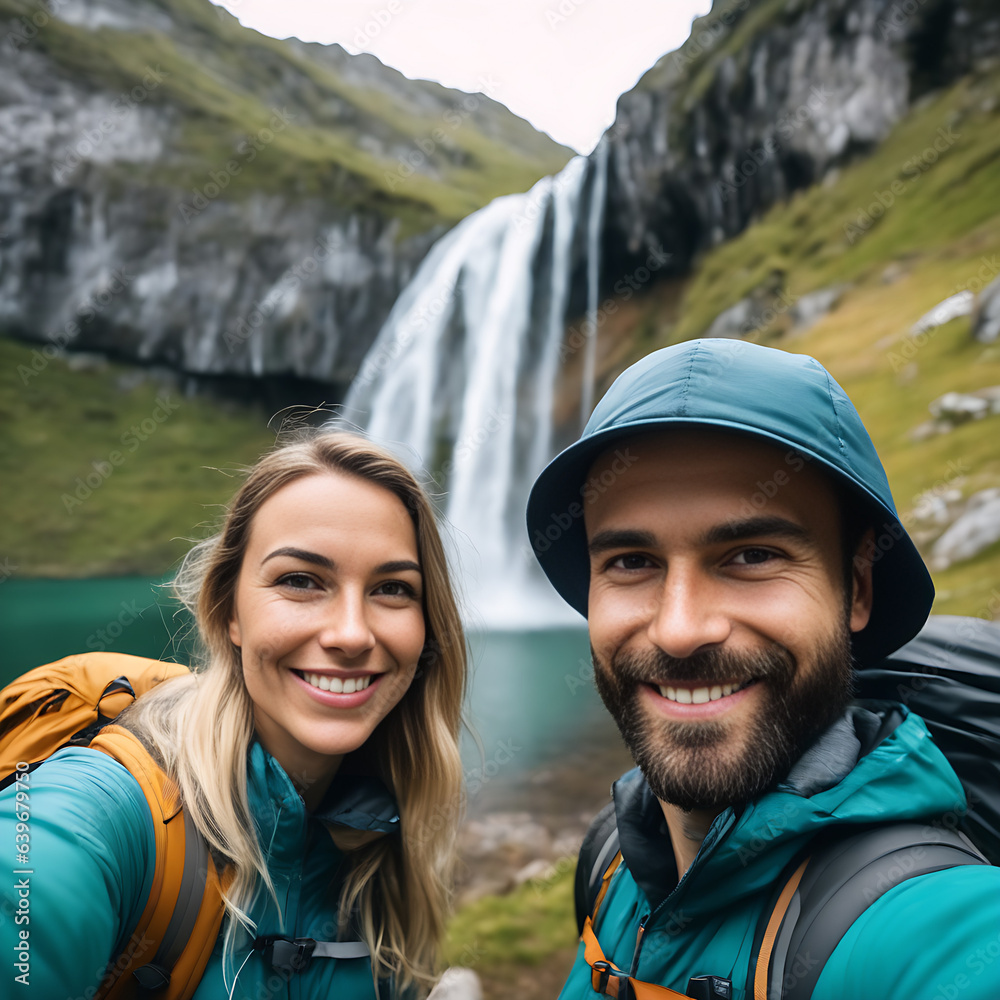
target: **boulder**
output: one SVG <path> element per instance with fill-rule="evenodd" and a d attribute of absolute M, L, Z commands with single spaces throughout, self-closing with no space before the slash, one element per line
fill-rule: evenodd
<path fill-rule="evenodd" d="M 970 499 L 965 510 L 936 541 L 931 552 L 931 564 L 934 569 L 944 569 L 953 564 L 971 558 L 1000 540 L 1000 488 L 989 488 L 974 494 Z"/>
<path fill-rule="evenodd" d="M 472 969 L 456 966 L 445 970 L 438 983 L 428 996 L 428 1000 L 483 1000 L 483 994 L 481 984 L 478 976 Z"/>
<path fill-rule="evenodd" d="M 793 322 L 792 333 L 798 334 L 804 333 L 837 305 L 845 290 L 846 286 L 837 285 L 802 295 L 791 308 L 790 315 Z"/>
<path fill-rule="evenodd" d="M 708 338 L 719 338 L 740 339 L 753 325 L 752 315 L 754 304 L 754 300 L 748 296 L 718 315 L 704 335 Z"/>
<path fill-rule="evenodd" d="M 975 296 L 970 290 L 963 290 L 943 300 L 918 319 L 911 329 L 911 334 L 915 335 L 927 332 L 958 317 L 971 314 L 975 304 Z"/>
<path fill-rule="evenodd" d="M 980 419 L 990 413 L 990 402 L 977 396 L 955 392 L 948 392 L 931 403 L 929 409 L 932 415 L 939 421 L 944 421 L 953 425 L 965 422 L 972 419 Z"/>
<path fill-rule="evenodd" d="M 981 293 L 972 320 L 972 337 L 981 343 L 995 343 L 1000 337 L 1000 276 L 991 282 Z"/>

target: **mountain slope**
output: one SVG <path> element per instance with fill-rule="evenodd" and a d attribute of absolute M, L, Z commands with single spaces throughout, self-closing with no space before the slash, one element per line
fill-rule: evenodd
<path fill-rule="evenodd" d="M 572 154 L 483 94 L 470 95 L 406 78 L 369 56 L 350 56 L 338 47 L 270 39 L 246 28 L 207 0 L 62 0 L 44 9 L 23 0 L 0 0 L 4 58 L 0 65 L 0 137 L 6 152 L 0 176 L 0 328 L 30 338 L 68 336 L 74 348 L 89 348 L 197 373 L 300 376 L 343 386 L 355 370 L 396 295 L 437 235 L 498 194 L 526 188 L 539 177 L 561 167 Z M 98 315 L 80 315 L 79 304 L 102 294 L 108 299 Z M 123 267 L 131 277 L 108 298 L 109 276 Z"/>

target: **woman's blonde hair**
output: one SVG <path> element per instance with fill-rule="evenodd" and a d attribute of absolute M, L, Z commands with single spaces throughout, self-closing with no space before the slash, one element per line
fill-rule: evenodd
<path fill-rule="evenodd" d="M 466 644 L 432 507 L 419 483 L 395 457 L 359 436 L 341 431 L 299 432 L 295 439 L 266 454 L 252 469 L 229 505 L 220 534 L 197 544 L 187 555 L 173 583 L 176 594 L 194 616 L 202 646 L 201 662 L 193 675 L 165 682 L 138 700 L 119 719 L 143 740 L 180 787 L 185 807 L 212 850 L 234 866 L 235 876 L 225 896 L 227 916 L 223 955 L 234 956 L 237 925 L 257 931 L 247 912 L 262 885 L 279 904 L 255 832 L 247 795 L 247 752 L 254 734 L 253 705 L 243 680 L 240 652 L 228 636 L 238 577 L 256 511 L 281 487 L 301 477 L 332 471 L 358 477 L 387 489 L 401 500 L 413 521 L 424 582 L 425 643 L 413 684 L 361 749 L 346 759 L 382 780 L 397 797 L 401 834 L 385 836 L 352 852 L 339 904 L 339 931 L 344 932 L 349 916 L 371 950 L 375 975 L 392 975 L 401 991 L 415 986 L 421 993 L 433 982 L 437 947 L 444 933 L 450 899 L 450 879 L 456 833 L 464 801 L 458 738 L 466 678 Z"/>

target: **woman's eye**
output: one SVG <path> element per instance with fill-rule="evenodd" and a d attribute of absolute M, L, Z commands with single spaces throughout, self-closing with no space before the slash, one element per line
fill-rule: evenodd
<path fill-rule="evenodd" d="M 738 565 L 758 565 L 773 559 L 777 558 L 777 554 L 769 550 L 757 548 L 745 550 L 737 554 L 732 561 Z"/>
<path fill-rule="evenodd" d="M 314 588 L 315 582 L 312 577 L 307 574 L 301 573 L 291 573 L 283 576 L 277 581 L 280 585 L 287 586 L 293 589 L 301 590 Z"/>
<path fill-rule="evenodd" d="M 639 554 L 627 554 L 616 557 L 612 562 L 611 567 L 626 570 L 637 570 L 647 568 L 652 564 L 647 556 Z"/>
<path fill-rule="evenodd" d="M 416 593 L 412 586 L 402 581 L 386 581 L 378 585 L 375 592 L 383 596 L 394 597 L 405 597 L 410 598 L 415 597 Z"/>

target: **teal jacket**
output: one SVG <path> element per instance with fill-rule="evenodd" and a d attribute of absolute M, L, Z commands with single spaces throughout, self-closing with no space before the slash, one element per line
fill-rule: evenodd
<path fill-rule="evenodd" d="M 29 978 L 23 995 L 38 1000 L 89 1000 L 139 918 L 151 888 L 154 846 L 151 813 L 138 783 L 122 765 L 100 751 L 74 748 L 60 751 L 29 775 L 29 867 L 26 914 L 29 923 L 18 922 L 18 875 L 0 876 L 0 954 L 4 955 L 2 996 L 15 996 L 13 959 L 20 930 L 28 929 Z M 395 821 L 395 806 L 382 788 L 383 802 L 367 826 L 358 821 L 358 809 L 343 803 L 350 779 L 337 778 L 314 815 L 309 814 L 286 772 L 256 741 L 248 751 L 248 796 L 259 839 L 286 920 L 283 928 L 270 895 L 261 891 L 250 910 L 260 933 L 337 940 L 337 872 L 343 858 L 318 816 L 354 827 L 387 829 Z M 247 959 L 237 979 L 233 1000 L 333 997 L 374 998 L 370 959 L 315 958 L 307 970 L 287 977 L 277 974 L 248 944 L 236 951 L 235 968 Z M 234 972 L 229 969 L 223 983 L 221 931 L 194 1000 L 228 1000 Z M 0 792 L 0 843 L 5 847 L 8 873 L 15 867 L 14 786 Z"/>
<path fill-rule="evenodd" d="M 661 809 L 637 770 L 615 783 L 614 798 L 623 858 L 598 913 L 597 936 L 606 957 L 635 976 L 683 993 L 690 977 L 712 975 L 732 979 L 734 1000 L 744 1000 L 754 931 L 779 873 L 809 838 L 833 824 L 855 825 L 898 820 L 935 822 L 952 827 L 966 807 L 961 784 L 918 716 L 906 713 L 891 734 L 882 739 L 883 717 L 856 705 L 807 752 L 777 789 L 737 813 L 728 808 L 716 818 L 690 869 L 680 881 Z M 969 866 L 940 871 L 900 883 L 875 902 L 855 923 L 831 956 L 813 993 L 813 1000 L 992 1000 L 1000 999 L 1000 867 Z M 595 1000 L 582 945 L 561 996 L 562 1000 Z M 647 921 L 638 957 L 635 953 L 639 923 Z"/>

